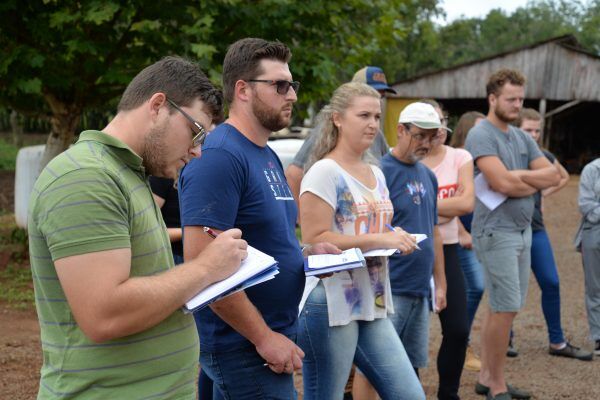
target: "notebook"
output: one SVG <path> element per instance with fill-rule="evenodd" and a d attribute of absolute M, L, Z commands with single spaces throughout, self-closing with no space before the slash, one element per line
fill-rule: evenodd
<path fill-rule="evenodd" d="M 227 278 L 211 285 L 202 290 L 184 305 L 184 312 L 192 312 L 200 309 L 224 297 L 274 278 L 279 273 L 277 261 L 272 257 L 248 245 L 248 257 L 242 261 L 239 270 Z"/>
<path fill-rule="evenodd" d="M 324 254 L 307 256 L 304 261 L 304 270 L 306 276 L 311 276 L 357 268 L 366 267 L 366 262 L 361 250 L 358 248 L 352 248 L 342 252 L 341 254 Z"/>

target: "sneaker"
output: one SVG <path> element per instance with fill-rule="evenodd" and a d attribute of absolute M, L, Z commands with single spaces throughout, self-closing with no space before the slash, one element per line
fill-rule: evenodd
<path fill-rule="evenodd" d="M 561 349 L 555 349 L 550 346 L 548 351 L 550 355 L 559 356 L 578 359 L 585 361 L 591 361 L 593 358 L 593 353 L 583 350 L 578 347 L 572 345 L 568 342 L 566 342 L 566 346 Z"/>
<path fill-rule="evenodd" d="M 514 348 L 513 342 L 511 337 L 509 343 L 506 355 L 509 357 L 513 358 L 518 356 L 519 355 L 518 351 L 515 346 Z"/>
<path fill-rule="evenodd" d="M 477 357 L 470 346 L 468 346 L 466 351 L 464 367 L 465 370 L 478 372 L 481 368 L 481 362 Z"/>
<path fill-rule="evenodd" d="M 595 348 L 594 353 L 595 355 L 599 355 L 600 357 L 600 340 L 596 340 L 595 343 Z"/>

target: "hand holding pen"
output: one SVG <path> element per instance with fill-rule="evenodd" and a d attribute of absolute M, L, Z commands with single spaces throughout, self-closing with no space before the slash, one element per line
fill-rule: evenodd
<path fill-rule="evenodd" d="M 395 247 L 396 247 L 401 251 L 403 255 L 407 255 L 411 253 L 415 250 L 421 250 L 417 244 L 414 236 L 406 232 L 400 228 L 395 228 L 389 224 L 384 224 L 390 231 L 395 233 L 395 239 L 396 243 Z"/>
<path fill-rule="evenodd" d="M 207 274 L 212 281 L 218 281 L 226 278 L 239 269 L 241 263 L 247 256 L 247 242 L 241 238 L 242 232 L 238 229 L 230 229 L 224 232 L 218 233 L 207 227 L 203 227 L 203 232 L 212 238 L 196 259 L 207 272 Z"/>

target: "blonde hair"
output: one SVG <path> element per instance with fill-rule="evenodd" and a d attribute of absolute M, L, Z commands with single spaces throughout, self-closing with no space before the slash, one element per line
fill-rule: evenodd
<path fill-rule="evenodd" d="M 334 92 L 329 102 L 319 113 L 317 117 L 316 129 L 313 134 L 317 135 L 314 146 L 307 163 L 305 165 L 305 172 L 316 162 L 323 158 L 334 149 L 337 144 L 339 136 L 339 132 L 333 121 L 333 113 L 343 114 L 351 104 L 356 97 L 368 96 L 380 99 L 380 94 L 373 88 L 363 83 L 357 82 L 349 82 L 338 87 Z M 362 155 L 370 162 L 373 157 L 368 150 Z"/>

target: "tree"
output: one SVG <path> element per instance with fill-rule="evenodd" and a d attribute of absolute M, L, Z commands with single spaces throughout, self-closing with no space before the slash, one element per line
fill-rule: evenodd
<path fill-rule="evenodd" d="M 4 52 L 0 60 L 0 96 L 5 104 L 25 115 L 37 115 L 50 120 L 52 128 L 47 143 L 43 165 L 71 143 L 84 108 L 103 107 L 121 93 L 131 76 L 142 67 L 166 54 L 177 52 L 192 54 L 201 59 L 214 51 L 214 47 L 202 45 L 202 33 L 205 22 L 200 15 L 201 8 L 189 7 L 185 1 L 154 2 L 84 1 L 79 2 L 43 1 L 22 2 L 15 0 L 7 0 L 0 5 L 0 19 L 11 22 L 0 25 L 0 45 Z M 180 35 L 182 30 L 193 30 L 195 35 Z"/>
<path fill-rule="evenodd" d="M 72 143 L 84 109 L 104 109 L 120 95 L 131 78 L 143 67 L 171 53 L 194 58 L 214 82 L 220 78 L 221 64 L 228 45 L 238 39 L 250 36 L 281 40 L 293 49 L 292 72 L 303 82 L 300 99 L 303 103 L 328 98 L 333 88 L 350 77 L 356 69 L 370 63 L 376 54 L 393 53 L 395 43 L 406 38 L 416 24 L 436 9 L 437 0 L 414 2 L 410 0 L 341 0 L 319 1 L 265 0 L 250 2 L 239 0 L 219 0 L 193 2 L 178 0 L 152 1 L 83 0 L 76 2 L 65 2 L 57 0 L 31 1 L 5 0 L 0 5 L 0 19 L 11 22 L 0 25 L 0 95 L 1 103 L 25 115 L 34 115 L 50 119 L 51 127 L 42 166 Z"/>
<path fill-rule="evenodd" d="M 426 63 L 420 63 L 421 70 L 427 71 L 451 66 L 474 60 L 565 34 L 573 34 L 585 48 L 600 55 L 600 0 L 594 0 L 585 5 L 578 1 L 552 0 L 543 0 L 529 3 L 524 7 L 517 8 L 510 16 L 498 9 L 490 11 L 484 18 L 461 18 L 445 26 L 437 27 L 437 39 L 430 42 L 429 53 L 437 55 L 437 60 L 426 60 Z"/>

